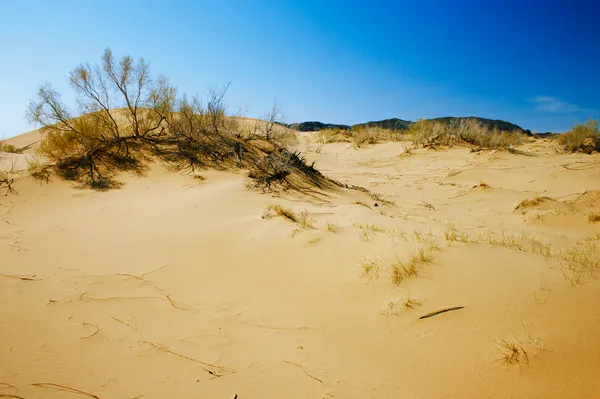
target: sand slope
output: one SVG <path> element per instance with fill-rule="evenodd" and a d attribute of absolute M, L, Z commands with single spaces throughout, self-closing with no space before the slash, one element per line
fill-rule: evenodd
<path fill-rule="evenodd" d="M 471 153 L 465 147 L 445 151 L 417 150 L 404 157 L 401 143 L 384 143 L 357 150 L 345 144 L 329 144 L 318 148 L 311 133 L 302 136 L 304 153 L 328 177 L 370 189 L 372 195 L 352 190 L 331 193 L 327 201 L 286 196 L 275 197 L 246 189 L 246 174 L 206 171 L 203 181 L 169 172 L 157 164 L 142 178 L 126 176 L 124 188 L 108 192 L 83 191 L 59 180 L 43 186 L 23 176 L 15 186 L 20 195 L 0 196 L 0 395 L 28 398 L 68 398 L 86 395 L 65 390 L 67 386 L 103 398 L 367 398 L 600 398 L 600 282 L 591 276 L 575 284 L 565 277 L 558 258 L 539 254 L 530 242 L 541 243 L 557 251 L 600 232 L 600 223 L 589 223 L 586 213 L 599 209 L 600 155 L 556 155 L 544 140 L 522 147 L 535 157 L 496 152 Z M 433 244 L 432 261 L 421 266 L 418 276 L 395 286 L 389 277 L 389 264 Z M 449 225 L 468 235 L 514 236 L 524 247 L 476 242 L 448 242 L 444 235 Z M 281 217 L 264 217 L 267 206 L 278 203 L 297 212 L 307 210 L 315 228 L 302 228 Z M 527 351 L 528 363 L 504 365 L 497 343 L 503 339 L 520 344 Z M 420 315 L 452 305 L 465 308 L 419 321 Z M 514 209 L 522 201 L 540 196 L 551 199 L 523 209 Z M 422 304 L 409 311 L 400 302 L 408 295 Z M 380 266 L 364 276 L 364 260 L 372 260 Z M 337 232 L 327 231 L 326 224 L 339 226 Z"/>

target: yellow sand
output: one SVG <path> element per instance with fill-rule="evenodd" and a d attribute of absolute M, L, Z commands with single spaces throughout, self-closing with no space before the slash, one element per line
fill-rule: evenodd
<path fill-rule="evenodd" d="M 589 223 L 587 214 L 600 208 L 600 155 L 557 155 L 551 142 L 539 140 L 519 148 L 536 156 L 494 152 L 471 153 L 466 147 L 447 150 L 416 150 L 402 157 L 402 143 L 384 143 L 357 150 L 346 144 L 319 145 L 314 134 L 302 134 L 300 147 L 324 174 L 344 183 L 366 187 L 376 196 L 354 190 L 333 191 L 325 201 L 289 195 L 278 197 L 246 189 L 246 173 L 202 172 L 203 180 L 169 172 L 155 164 L 145 177 L 123 176 L 124 188 L 107 192 L 93 192 L 56 179 L 45 186 L 20 173 L 14 186 L 19 194 L 0 197 L 0 394 L 30 399 L 91 397 L 67 387 L 103 398 L 256 398 L 600 398 L 600 280 L 586 277 L 578 285 L 564 277 L 560 259 L 540 255 L 532 242 L 547 244 L 556 252 L 600 232 L 600 223 Z M 419 276 L 394 286 L 390 277 L 390 264 L 432 245 L 432 261 L 419 266 Z M 306 208 L 315 228 L 303 228 L 286 219 L 264 214 L 269 204 L 279 204 L 299 213 Z M 518 343 L 528 356 L 518 364 L 506 365 L 497 344 L 502 340 Z M 450 225 L 475 241 L 504 235 L 505 244 L 447 242 L 444 237 Z M 22 170 L 28 155 L 0 154 L 0 167 L 6 167 L 14 157 Z M 454 305 L 465 308 L 421 320 L 420 315 Z M 515 210 L 517 203 L 543 195 L 552 199 Z M 23 146 L 36 141 L 35 132 L 9 140 Z M 368 259 L 381 265 L 366 276 L 361 265 Z M 421 302 L 411 310 L 402 306 L 402 297 Z"/>

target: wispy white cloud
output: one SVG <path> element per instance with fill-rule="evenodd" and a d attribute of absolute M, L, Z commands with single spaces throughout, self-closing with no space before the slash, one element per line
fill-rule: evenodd
<path fill-rule="evenodd" d="M 556 97 L 546 96 L 537 96 L 529 100 L 535 104 L 535 109 L 539 111 L 549 112 L 556 113 L 566 113 L 579 112 L 584 110 L 577 105 L 566 102 L 561 99 Z"/>

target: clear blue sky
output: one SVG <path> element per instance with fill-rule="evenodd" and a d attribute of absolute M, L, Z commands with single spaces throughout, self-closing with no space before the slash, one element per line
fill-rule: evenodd
<path fill-rule="evenodd" d="M 591 0 L 553 1 L 502 0 L 342 1 L 311 0 L 295 1 L 240 0 L 236 1 L 50 1 L 0 0 L 0 136 L 8 137 L 33 129 L 24 118 L 25 108 L 39 85 L 50 81 L 60 92 L 68 93 L 67 73 L 82 62 L 98 62 L 105 47 L 111 47 L 116 56 L 127 54 L 151 61 L 153 72 L 167 75 L 180 91 L 192 94 L 231 82 L 228 102 L 232 111 L 240 108 L 248 117 L 262 116 L 277 99 L 288 123 L 310 120 L 349 124 L 394 117 L 413 120 L 420 117 L 455 116 L 478 116 L 507 120 L 536 131 L 565 131 L 573 122 L 600 117 L 600 2 Z"/>

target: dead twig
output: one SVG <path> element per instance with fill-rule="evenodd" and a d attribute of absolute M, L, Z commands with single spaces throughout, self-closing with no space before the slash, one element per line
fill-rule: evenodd
<path fill-rule="evenodd" d="M 137 328 L 115 317 L 111 316 L 112 319 L 128 327 L 137 332 L 138 331 Z"/>
<path fill-rule="evenodd" d="M 22 397 L 17 395 L 11 394 L 0 394 L 0 398 L 10 398 L 21 399 L 25 399 Z"/>
<path fill-rule="evenodd" d="M 0 382 L 0 387 L 8 388 L 17 389 L 16 386 L 6 383 L 4 383 Z"/>
<path fill-rule="evenodd" d="M 232 373 L 236 373 L 236 371 L 230 368 L 222 366 L 218 366 L 213 364 L 201 361 L 171 350 L 163 346 L 152 341 L 142 341 L 143 345 L 144 344 L 152 346 L 157 349 L 162 351 L 176 356 L 202 365 L 213 368 L 222 372 Z M 205 371 L 212 375 L 216 377 L 220 377 L 223 376 L 214 371 L 206 368 L 202 367 Z"/>
<path fill-rule="evenodd" d="M 64 385 L 52 383 L 35 383 L 31 385 L 42 388 L 56 389 L 57 390 L 65 391 L 81 395 L 86 396 L 97 399 L 101 399 L 99 397 L 93 394 L 74 388 L 69 387 Z"/>
<path fill-rule="evenodd" d="M 154 299 L 164 299 L 161 297 L 150 296 L 130 297 L 123 297 L 119 296 L 111 297 L 87 297 L 87 292 L 85 292 L 80 295 L 79 299 L 83 301 L 89 302 L 90 301 L 103 301 L 126 300 L 133 300 Z"/>
<path fill-rule="evenodd" d="M 428 313 L 418 318 L 420 319 L 424 319 L 428 318 L 447 312 L 457 310 L 464 308 L 464 306 L 457 306 L 455 307 L 447 308 Z"/>
<path fill-rule="evenodd" d="M 13 275 L 1 274 L 0 272 L 0 277 L 8 278 L 17 279 L 24 281 L 38 281 L 42 280 L 40 278 L 36 278 L 36 275 L 22 275 L 24 276 Z"/>
<path fill-rule="evenodd" d="M 91 326 L 95 328 L 96 328 L 95 332 L 94 332 L 90 335 L 78 338 L 81 339 L 87 339 L 92 337 L 96 335 L 99 331 L 99 326 L 86 322 L 82 322 L 82 325 L 87 326 Z"/>
<path fill-rule="evenodd" d="M 284 362 L 297 367 L 301 369 L 306 375 L 315 380 L 323 384 L 323 381 L 307 372 L 301 365 L 287 360 L 284 360 Z"/>
<path fill-rule="evenodd" d="M 147 284 L 154 288 L 162 297 L 170 303 L 173 308 L 181 310 L 188 310 L 188 309 L 180 306 L 173 300 L 167 292 L 159 287 L 153 283 L 142 277 L 147 274 L 161 269 L 170 265 L 166 265 L 162 267 L 148 272 L 140 275 L 135 275 L 124 273 L 120 273 L 116 275 L 123 276 L 133 278 L 138 280 L 145 284 Z"/>

